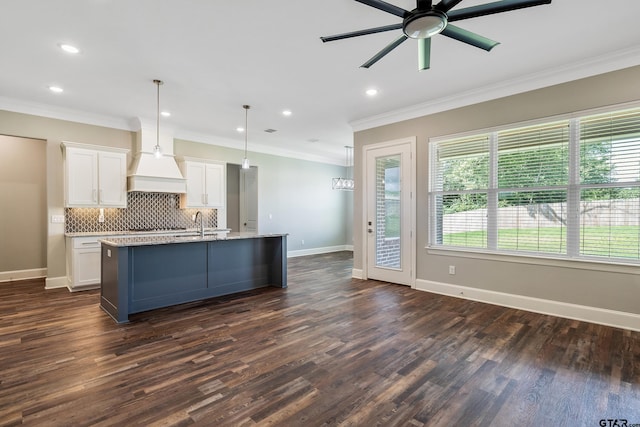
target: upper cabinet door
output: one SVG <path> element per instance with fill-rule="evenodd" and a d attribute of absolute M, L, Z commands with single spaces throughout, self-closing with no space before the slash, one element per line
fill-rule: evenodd
<path fill-rule="evenodd" d="M 181 208 L 224 208 L 226 204 L 226 164 L 212 161 L 207 162 L 203 162 L 191 160 L 184 160 L 179 164 L 186 180 L 187 187 L 187 191 L 186 195 L 181 195 Z"/>
<path fill-rule="evenodd" d="M 207 207 L 218 208 L 224 208 L 226 196 L 226 173 L 224 165 L 218 164 L 206 164 L 206 201 Z"/>
<path fill-rule="evenodd" d="M 94 207 L 98 205 L 98 152 L 91 150 L 72 148 L 66 148 L 65 171 L 65 205 L 68 207 Z"/>
<path fill-rule="evenodd" d="M 100 152 L 98 158 L 98 179 L 99 185 L 98 198 L 100 206 L 111 207 L 126 207 L 127 203 L 126 190 L 126 154 L 120 153 Z"/>
<path fill-rule="evenodd" d="M 190 162 L 185 162 L 185 166 L 184 170 L 186 181 L 187 191 L 186 196 L 186 200 L 183 200 L 183 207 L 199 208 L 206 206 L 206 188 L 205 190 L 206 182 L 206 167 L 204 163 Z"/>
<path fill-rule="evenodd" d="M 65 207 L 108 207 L 127 208 L 126 178 L 127 160 L 126 156 L 127 150 L 112 148 L 102 150 L 92 148 L 98 146 L 72 143 L 63 143 L 65 150 Z"/>

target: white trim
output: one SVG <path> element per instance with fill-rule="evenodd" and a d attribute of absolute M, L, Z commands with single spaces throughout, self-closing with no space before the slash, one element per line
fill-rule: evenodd
<path fill-rule="evenodd" d="M 349 122 L 355 132 L 395 123 L 470 105 L 538 89 L 627 68 L 640 64 L 640 47 L 635 46 L 630 48 L 616 51 L 608 55 L 593 58 L 548 70 L 518 77 L 514 79 L 460 93 L 378 115 Z"/>
<path fill-rule="evenodd" d="M 39 278 L 46 277 L 47 273 L 47 268 L 39 268 L 35 269 L 31 269 L 0 272 L 0 283 L 5 282 L 9 282 L 18 280 L 22 280 Z"/>
<path fill-rule="evenodd" d="M 494 261 L 528 264 L 540 266 L 545 266 L 577 269 L 581 270 L 602 271 L 624 274 L 640 275 L 640 270 L 637 264 L 625 263 L 607 260 L 580 258 L 571 258 L 555 257 L 551 254 L 537 256 L 524 253 L 492 253 L 484 251 L 478 251 L 468 248 L 428 247 L 425 248 L 429 254 L 465 258 Z"/>
<path fill-rule="evenodd" d="M 66 275 L 61 277 L 55 277 L 53 278 L 47 277 L 45 281 L 45 289 L 47 289 L 68 288 L 67 283 L 67 279 Z"/>
<path fill-rule="evenodd" d="M 362 270 L 359 269 L 360 279 L 368 279 L 368 272 L 367 221 L 368 216 L 367 187 L 367 151 L 407 144 L 410 146 L 410 190 L 411 194 L 409 222 L 411 229 L 410 249 L 411 247 L 410 262 L 410 280 L 408 284 L 411 288 L 415 288 L 416 284 L 417 256 L 416 244 L 417 234 L 417 159 L 417 136 L 410 136 L 403 138 L 371 144 L 362 145 L 362 155 L 361 182 L 364 183 L 363 188 L 360 194 L 362 199 L 362 239 L 361 244 L 363 256 L 362 266 Z"/>
<path fill-rule="evenodd" d="M 322 254 L 343 251 L 353 251 L 353 245 L 337 245 L 339 246 L 321 247 L 301 250 L 289 251 L 287 253 L 287 257 L 291 258 L 310 255 Z"/>
<path fill-rule="evenodd" d="M 45 104 L 4 97 L 0 97 L 0 109 L 13 112 L 49 118 L 80 123 L 104 127 L 122 130 L 135 131 L 132 127 L 129 120 L 110 116 L 91 113 L 84 111 Z"/>
<path fill-rule="evenodd" d="M 350 277 L 357 279 L 364 279 L 363 274 L 364 276 L 364 273 L 362 269 L 357 269 L 353 268 L 352 271 L 352 276 Z"/>
<path fill-rule="evenodd" d="M 101 288 L 101 284 L 99 283 L 95 283 L 82 285 L 78 285 L 72 286 L 68 283 L 66 286 L 70 293 L 71 292 L 76 292 L 90 290 L 96 289 L 100 289 Z"/>
<path fill-rule="evenodd" d="M 416 280 L 416 289 L 429 292 L 517 309 L 548 315 L 577 320 L 636 331 L 640 331 L 640 315 L 636 314 L 562 302 L 525 296 L 505 293 L 438 282 L 420 279 Z"/>
<path fill-rule="evenodd" d="M 251 153 L 258 153 L 295 159 L 335 165 L 344 166 L 344 158 L 342 153 L 340 157 L 336 152 L 321 154 L 313 154 L 306 152 L 299 152 L 262 144 L 250 141 L 248 155 L 251 161 Z M 186 141 L 206 144 L 230 148 L 242 151 L 241 143 L 237 140 L 195 132 L 177 129 L 175 130 L 174 139 Z M 241 160 L 239 156 L 238 163 Z M 256 162 L 258 166 L 260 162 Z"/>

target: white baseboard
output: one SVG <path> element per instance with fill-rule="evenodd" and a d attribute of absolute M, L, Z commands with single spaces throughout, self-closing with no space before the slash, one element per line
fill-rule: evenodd
<path fill-rule="evenodd" d="M 55 277 L 53 278 L 47 277 L 45 283 L 45 289 L 67 288 L 68 288 L 67 283 L 67 279 L 66 275 L 61 277 Z"/>
<path fill-rule="evenodd" d="M 289 251 L 287 253 L 287 257 L 290 258 L 311 255 L 321 254 L 334 252 L 345 251 L 353 251 L 353 245 L 340 245 L 338 246 L 324 247 L 307 249 L 303 250 Z"/>
<path fill-rule="evenodd" d="M 359 279 L 363 279 L 364 275 L 363 270 L 361 269 L 354 269 L 356 268 L 352 269 L 352 278 Z"/>
<path fill-rule="evenodd" d="M 466 299 L 549 315 L 631 330 L 640 332 L 640 315 L 636 314 L 580 305 L 499 292 L 419 279 L 416 282 L 416 289 L 429 292 Z"/>
<path fill-rule="evenodd" d="M 0 282 L 8 282 L 18 280 L 32 279 L 46 277 L 47 273 L 47 268 L 40 268 L 36 269 L 32 269 L 0 272 Z"/>

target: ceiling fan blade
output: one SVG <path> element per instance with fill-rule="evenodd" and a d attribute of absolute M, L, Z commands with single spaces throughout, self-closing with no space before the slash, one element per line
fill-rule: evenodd
<path fill-rule="evenodd" d="M 546 4 L 550 4 L 552 0 L 504 0 L 495 2 L 471 7 L 448 12 L 448 21 L 450 22 L 493 14 Z"/>
<path fill-rule="evenodd" d="M 437 9 L 443 12 L 447 12 L 461 2 L 463 0 L 442 0 L 434 7 Z"/>
<path fill-rule="evenodd" d="M 431 38 L 426 38 L 422 39 L 418 39 L 419 43 L 419 70 L 421 71 L 426 70 L 430 68 L 430 60 L 431 42 Z"/>
<path fill-rule="evenodd" d="M 399 23 L 400 24 L 395 24 L 367 29 L 360 30 L 341 34 L 330 36 L 320 37 L 323 42 L 327 42 L 360 36 L 394 30 L 401 29 L 403 24 Z"/>
<path fill-rule="evenodd" d="M 398 46 L 408 38 L 405 34 L 404 33 L 384 48 L 374 56 L 361 66 L 361 68 L 369 68 Z"/>
<path fill-rule="evenodd" d="M 403 18 L 410 13 L 406 10 L 401 8 L 383 1 L 381 0 L 356 0 L 356 1 L 389 13 L 397 16 Z"/>
<path fill-rule="evenodd" d="M 441 33 L 441 34 L 454 39 L 488 51 L 500 43 L 492 40 L 456 26 L 448 24 Z"/>

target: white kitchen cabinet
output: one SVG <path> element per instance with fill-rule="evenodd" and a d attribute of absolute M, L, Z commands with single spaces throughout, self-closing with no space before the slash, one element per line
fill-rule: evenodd
<path fill-rule="evenodd" d="M 100 287 L 101 279 L 101 243 L 98 241 L 106 236 L 94 236 L 92 237 L 66 237 L 66 244 L 67 272 L 67 286 L 70 291 L 75 291 L 96 288 Z"/>
<path fill-rule="evenodd" d="M 128 150 L 115 148 L 101 147 L 67 142 L 63 143 L 65 151 L 65 207 L 105 207 L 126 208 L 127 204 L 126 177 L 127 163 L 126 157 Z"/>
<path fill-rule="evenodd" d="M 181 195 L 181 208 L 224 208 L 226 203 L 226 164 L 220 162 L 195 160 L 191 159 L 185 159 L 179 163 L 181 171 L 186 179 L 187 193 Z"/>

